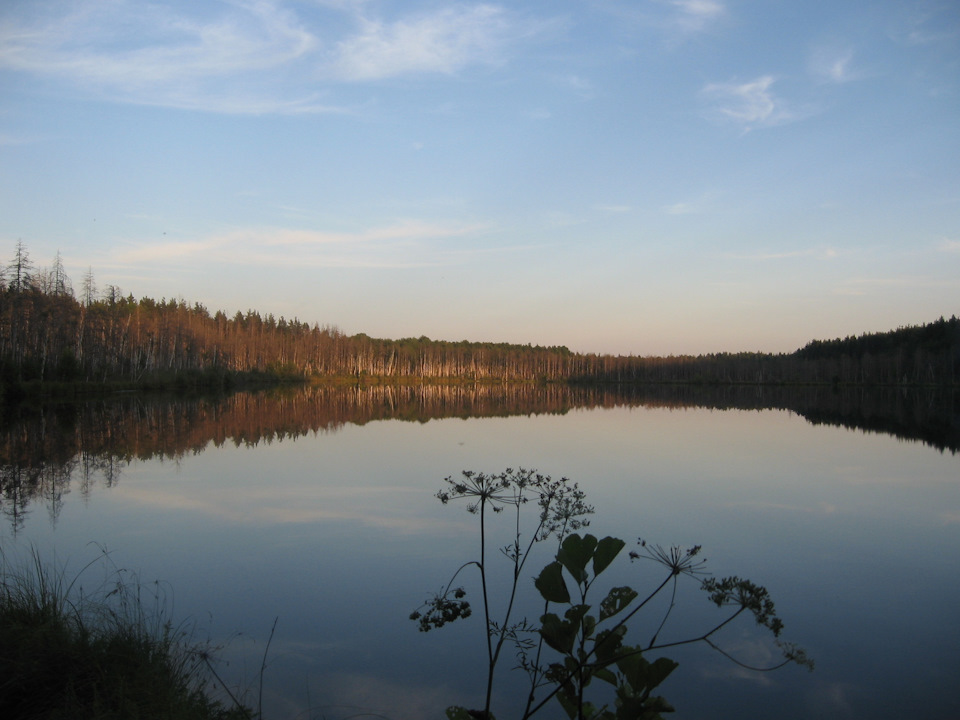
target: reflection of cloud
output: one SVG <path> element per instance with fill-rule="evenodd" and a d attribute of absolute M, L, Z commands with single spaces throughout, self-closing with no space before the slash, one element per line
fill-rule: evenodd
<path fill-rule="evenodd" d="M 832 514 L 838 511 L 836 506 L 826 502 L 821 502 L 815 507 L 805 507 L 783 503 L 778 503 L 756 500 L 758 501 L 741 501 L 724 503 L 724 507 L 733 508 L 744 508 L 758 510 L 782 510 L 792 512 L 814 514 Z"/>
<path fill-rule="evenodd" d="M 849 696 L 855 687 L 848 684 L 836 682 L 819 682 L 814 689 L 807 694 L 806 699 L 807 705 L 813 717 L 847 717 L 851 715 L 853 708 Z"/>
<path fill-rule="evenodd" d="M 719 643 L 723 651 L 748 667 L 744 667 L 721 657 L 719 662 L 705 665 L 702 670 L 702 675 L 707 678 L 717 678 L 727 680 L 739 680 L 748 681 L 760 686 L 769 686 L 773 684 L 772 673 L 758 672 L 753 668 L 768 668 L 779 664 L 783 659 L 780 649 L 772 644 L 770 640 L 747 636 L 745 629 L 738 638 Z"/>
<path fill-rule="evenodd" d="M 225 496 L 219 492 L 210 493 L 179 491 L 175 487 L 159 488 L 129 483 L 113 488 L 113 496 L 145 506 L 170 510 L 195 512 L 238 525 L 276 525 L 324 522 L 359 522 L 367 526 L 391 530 L 404 534 L 417 534 L 441 531 L 460 532 L 463 525 L 452 521 L 435 520 L 389 513 L 396 503 L 384 502 L 381 496 L 417 492 L 408 488 L 343 489 L 311 493 L 301 488 L 294 488 L 285 492 L 276 488 L 261 488 L 249 491 L 236 490 Z"/>
<path fill-rule="evenodd" d="M 383 717 L 392 720 L 415 720 L 436 716 L 438 709 L 448 707 L 462 700 L 438 678 L 418 687 L 386 681 L 380 676 L 341 673 L 330 677 L 328 693 L 338 707 L 355 709 L 354 717 L 363 716 Z"/>

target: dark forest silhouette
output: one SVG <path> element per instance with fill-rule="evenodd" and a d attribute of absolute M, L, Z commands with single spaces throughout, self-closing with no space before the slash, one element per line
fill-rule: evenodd
<path fill-rule="evenodd" d="M 501 343 L 433 340 L 426 337 L 393 340 L 346 334 L 332 326 L 322 326 L 250 310 L 230 315 L 179 299 L 136 298 L 113 285 L 98 293 L 91 270 L 87 272 L 78 293 L 64 272 L 59 252 L 51 269 L 36 270 L 23 244 L 18 243 L 13 261 L 0 273 L 0 383 L 6 397 L 41 384 L 128 383 L 143 386 L 193 386 L 226 387 L 239 380 L 260 378 L 273 380 L 314 378 L 395 382 L 416 381 L 507 381 L 748 384 L 960 385 L 960 321 L 955 316 L 919 326 L 828 341 L 814 341 L 790 354 L 773 354 L 752 352 L 650 357 L 575 353 L 563 346 L 538 346 Z"/>

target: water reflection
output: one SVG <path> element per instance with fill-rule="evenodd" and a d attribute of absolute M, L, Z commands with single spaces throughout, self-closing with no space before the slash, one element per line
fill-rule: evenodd
<path fill-rule="evenodd" d="M 846 395 L 822 387 L 802 390 L 660 387 L 654 391 L 518 386 L 499 387 L 301 389 L 291 393 L 164 401 L 130 397 L 44 410 L 20 410 L 0 427 L 5 512 L 0 538 L 5 555 L 35 546 L 83 567 L 92 541 L 110 548 L 116 561 L 175 589 L 174 617 L 212 620 L 211 635 L 228 642 L 229 676 L 256 679 L 271 622 L 281 618 L 270 653 L 264 718 L 345 718 L 364 712 L 400 720 L 441 717 L 446 704 L 482 704 L 481 627 L 468 622 L 443 634 L 420 635 L 406 617 L 476 546 L 475 519 L 432 499 L 444 476 L 466 468 L 493 471 L 520 464 L 579 481 L 596 509 L 595 531 L 632 540 L 639 536 L 665 544 L 702 544 L 716 575 L 742 574 L 770 588 L 789 635 L 819 661 L 814 675 L 792 668 L 766 676 L 744 675 L 721 658 L 695 651 L 674 654 L 682 666 L 664 695 L 680 708 L 678 720 L 753 717 L 895 718 L 916 715 L 953 720 L 960 711 L 954 687 L 958 663 L 960 517 L 956 416 L 952 397 L 943 393 Z M 730 646 L 755 658 L 752 636 L 730 636 Z M 879 428 L 897 428 L 897 442 Z M 616 584 L 638 583 L 632 574 Z"/>
<path fill-rule="evenodd" d="M 228 444 L 251 447 L 309 435 L 337 432 L 344 426 L 387 420 L 422 422 L 443 418 L 479 418 L 563 414 L 571 410 L 622 407 L 671 408 L 696 407 L 722 410 L 790 410 L 813 423 L 888 434 L 955 454 L 960 450 L 960 408 L 953 390 L 886 388 L 872 390 L 822 387 L 709 386 L 669 385 L 639 387 L 508 384 L 504 385 L 424 385 L 349 387 L 314 387 L 207 399 L 199 398 L 130 396 L 77 404 L 14 408 L 0 417 L 0 507 L 16 528 L 22 525 L 31 502 L 42 501 L 55 522 L 72 482 L 83 496 L 96 484 L 113 487 L 131 460 L 176 459 Z"/>

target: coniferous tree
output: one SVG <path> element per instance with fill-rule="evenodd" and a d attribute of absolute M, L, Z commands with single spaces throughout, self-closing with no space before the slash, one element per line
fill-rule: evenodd
<path fill-rule="evenodd" d="M 33 266 L 22 240 L 18 240 L 14 257 L 8 266 L 9 284 L 10 289 L 16 293 L 21 293 L 33 287 Z"/>
<path fill-rule="evenodd" d="M 87 271 L 84 275 L 83 282 L 81 288 L 81 301 L 84 306 L 89 306 L 96 300 L 97 290 L 92 269 L 92 267 L 88 267 Z"/>
<path fill-rule="evenodd" d="M 56 296 L 64 296 L 66 295 L 73 296 L 73 291 L 72 284 L 64 269 L 61 252 L 58 248 L 51 271 L 52 294 Z"/>

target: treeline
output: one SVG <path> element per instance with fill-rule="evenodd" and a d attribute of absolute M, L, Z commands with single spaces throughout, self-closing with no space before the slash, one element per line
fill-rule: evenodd
<path fill-rule="evenodd" d="M 949 320 L 942 317 L 933 323 L 828 341 L 814 340 L 791 354 L 725 353 L 695 356 L 648 357 L 591 356 L 590 370 L 572 379 L 588 381 L 598 380 L 634 383 L 773 384 L 818 384 L 876 386 L 960 386 L 960 319 L 953 315 Z"/>
<path fill-rule="evenodd" d="M 179 299 L 136 298 L 111 285 L 99 292 L 90 269 L 76 292 L 58 253 L 50 268 L 36 269 L 22 243 L 18 243 L 12 262 L 0 269 L 0 382 L 6 396 L 29 386 L 54 383 L 129 383 L 141 386 L 228 386 L 240 379 L 348 378 L 352 381 L 496 381 L 748 384 L 960 385 L 960 320 L 954 317 L 927 325 L 842 340 L 812 342 L 793 354 L 729 353 L 694 356 L 646 357 L 572 353 L 567 347 L 440 341 L 425 337 L 396 340 L 376 339 L 361 333 L 350 337 L 337 328 L 247 310 L 230 315 Z"/>

